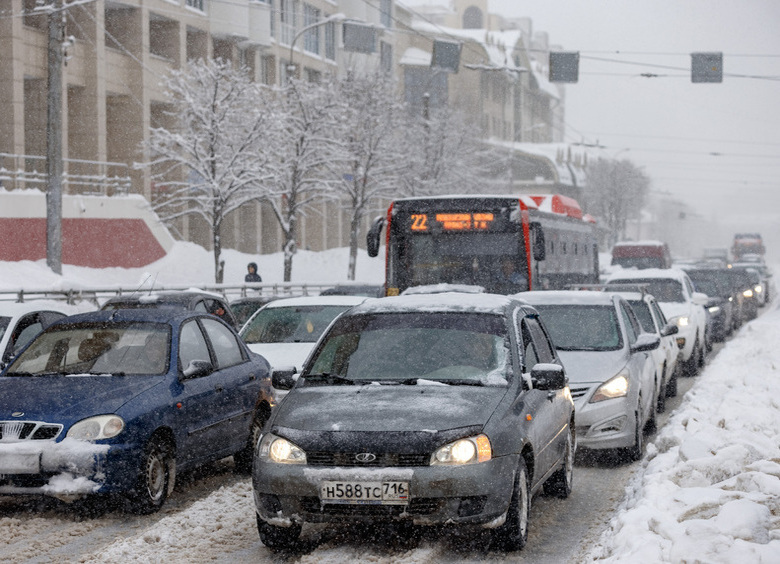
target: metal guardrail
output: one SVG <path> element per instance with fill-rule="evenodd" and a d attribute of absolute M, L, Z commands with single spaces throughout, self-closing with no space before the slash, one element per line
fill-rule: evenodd
<path fill-rule="evenodd" d="M 230 301 L 243 297 L 254 296 L 292 297 L 296 296 L 319 295 L 323 290 L 334 287 L 337 283 L 303 283 L 282 282 L 278 283 L 249 283 L 240 285 L 220 284 L 193 286 L 156 286 L 152 289 L 148 288 L 108 287 L 57 289 L 30 289 L 0 290 L 0 302 L 15 302 L 19 303 L 42 299 L 63 301 L 69 304 L 74 304 L 86 301 L 100 306 L 109 298 L 117 296 L 163 291 L 201 290 L 220 294 Z M 348 285 L 340 281 L 339 285 Z M 359 286 L 362 283 L 350 283 Z"/>

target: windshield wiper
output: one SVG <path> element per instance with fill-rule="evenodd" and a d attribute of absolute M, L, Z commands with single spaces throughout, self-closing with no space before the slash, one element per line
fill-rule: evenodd
<path fill-rule="evenodd" d="M 482 387 L 486 385 L 481 380 L 459 379 L 436 379 L 435 382 L 451 385 L 456 385 L 473 386 Z"/>
<path fill-rule="evenodd" d="M 320 373 L 316 374 L 303 375 L 304 380 L 314 382 L 323 382 L 329 385 L 339 384 L 342 385 L 354 385 L 357 383 L 353 380 L 336 374 L 326 373 Z M 358 382 L 362 385 L 366 382 Z"/>

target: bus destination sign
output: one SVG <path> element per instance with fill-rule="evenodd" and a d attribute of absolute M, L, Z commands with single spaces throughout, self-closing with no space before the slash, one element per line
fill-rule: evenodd
<path fill-rule="evenodd" d="M 411 231 L 418 232 L 439 231 L 437 230 L 450 231 L 477 231 L 489 229 L 491 224 L 494 220 L 494 214 L 489 212 L 463 212 L 461 213 L 436 213 L 433 220 L 431 221 L 428 214 L 411 214 Z"/>

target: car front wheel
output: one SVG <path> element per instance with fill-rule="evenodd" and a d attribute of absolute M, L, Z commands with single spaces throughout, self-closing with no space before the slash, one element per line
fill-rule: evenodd
<path fill-rule="evenodd" d="M 258 414 L 254 417 L 247 443 L 242 450 L 234 455 L 234 468 L 236 472 L 244 474 L 251 474 L 254 450 L 263 428 L 266 419 Z"/>
<path fill-rule="evenodd" d="M 570 494 L 572 490 L 574 461 L 575 453 L 575 430 L 574 425 L 570 423 L 569 430 L 566 441 L 562 465 L 544 484 L 544 492 L 549 495 L 554 495 L 560 498 L 567 498 Z"/>
<path fill-rule="evenodd" d="M 505 523 L 494 531 L 494 540 L 500 549 L 507 551 L 519 551 L 525 546 L 527 541 L 530 506 L 528 475 L 525 462 L 521 456 L 515 479 L 515 484 Z"/>
<path fill-rule="evenodd" d="M 158 511 L 162 506 L 167 498 L 172 485 L 172 476 L 173 458 L 170 446 L 160 438 L 152 438 L 145 447 L 136 487 L 132 495 L 132 507 L 134 512 L 140 514 L 149 514 Z"/>

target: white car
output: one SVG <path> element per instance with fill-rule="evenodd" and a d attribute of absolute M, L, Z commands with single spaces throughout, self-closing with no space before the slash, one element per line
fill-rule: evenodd
<path fill-rule="evenodd" d="M 239 334 L 252 351 L 261 355 L 268 361 L 272 369 L 293 366 L 299 371 L 321 335 L 334 319 L 346 310 L 371 298 L 365 296 L 343 295 L 329 295 L 327 296 L 309 296 L 278 299 L 270 302 L 255 312 L 243 326 Z M 276 398 L 280 399 L 283 393 L 278 393 Z"/>
<path fill-rule="evenodd" d="M 653 351 L 659 347 L 659 336 L 644 332 L 631 307 L 623 298 L 610 292 L 571 291 L 536 291 L 519 293 L 514 296 L 535 307 L 548 330 L 569 378 L 569 387 L 575 403 L 575 417 L 578 447 L 593 449 L 619 449 L 627 454 L 630 459 L 637 460 L 642 457 L 645 433 L 654 430 L 656 423 L 657 388 L 660 377 L 656 372 Z"/>
<path fill-rule="evenodd" d="M 59 319 L 83 311 L 76 307 L 63 303 L 46 300 L 34 300 L 20 303 L 12 302 L 0 303 L 0 369 L 4 368 L 13 357 L 34 337 L 40 332 Z"/>
<path fill-rule="evenodd" d="M 616 284 L 645 284 L 648 292 L 654 296 L 667 319 L 678 326 L 677 342 L 680 349 L 680 360 L 683 373 L 692 377 L 704 363 L 706 351 L 706 312 L 704 308 L 709 300 L 707 295 L 696 291 L 689 277 L 682 269 L 663 269 L 625 270 L 610 275 L 606 281 L 607 285 Z"/>
<path fill-rule="evenodd" d="M 679 351 L 676 337 L 679 331 L 678 325 L 668 321 L 655 298 L 640 287 L 626 287 L 625 291 L 621 288 L 618 293 L 630 304 L 643 329 L 649 333 L 658 335 L 660 339 L 660 346 L 652 353 L 655 359 L 656 371 L 660 376 L 658 389 L 657 410 L 662 413 L 665 409 L 665 401 L 667 397 L 673 397 L 677 395 L 677 370 Z"/>

